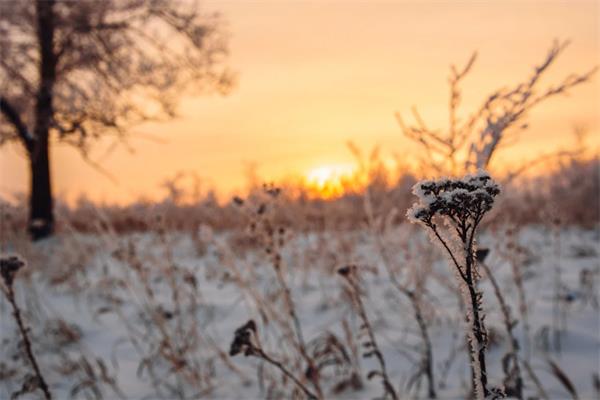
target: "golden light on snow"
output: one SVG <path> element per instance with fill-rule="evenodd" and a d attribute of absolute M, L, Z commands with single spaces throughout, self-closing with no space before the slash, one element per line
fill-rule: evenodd
<path fill-rule="evenodd" d="M 338 164 L 334 165 L 324 165 L 313 168 L 306 173 L 305 181 L 305 185 L 311 195 L 324 198 L 330 198 L 339 196 L 344 193 L 344 188 L 351 182 L 355 173 L 355 166 L 348 164 Z"/>

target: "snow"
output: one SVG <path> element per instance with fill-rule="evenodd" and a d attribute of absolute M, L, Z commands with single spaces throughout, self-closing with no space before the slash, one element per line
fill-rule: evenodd
<path fill-rule="evenodd" d="M 480 169 L 474 174 L 470 174 L 460 178 L 442 178 L 435 180 L 423 180 L 416 183 L 413 187 L 413 192 L 419 200 L 407 211 L 407 217 L 411 223 L 423 223 L 426 227 L 430 225 L 432 217 L 439 215 L 446 217 L 455 217 L 459 214 L 459 220 L 466 218 L 475 219 L 492 208 L 495 198 L 500 192 L 500 186 L 485 171 Z M 475 222 L 476 221 L 471 221 L 471 225 Z"/>
<path fill-rule="evenodd" d="M 292 384 L 281 385 L 281 373 L 253 357 L 226 357 L 236 329 L 251 319 L 256 321 L 262 348 L 298 375 L 302 374 L 292 360 L 296 351 L 286 342 L 278 319 L 286 320 L 285 306 L 279 296 L 276 276 L 262 248 L 236 248 L 231 239 L 233 233 L 213 233 L 206 227 L 196 238 L 182 233 L 116 235 L 108 233 L 93 235 L 66 234 L 35 246 L 13 244 L 13 249 L 28 259 L 27 271 L 16 278 L 15 291 L 34 340 L 34 353 L 56 399 L 87 398 L 95 381 L 103 398 L 172 398 L 165 383 L 183 388 L 182 397 L 231 398 L 265 398 L 270 385 L 277 381 L 280 397 L 290 397 Z M 491 248 L 486 261 L 499 282 L 513 317 L 519 321 L 514 331 L 522 347 L 531 342 L 530 363 L 550 398 L 569 398 L 569 394 L 551 371 L 547 359 L 553 360 L 573 383 L 581 399 L 595 398 L 592 375 L 600 372 L 600 312 L 591 303 L 599 284 L 598 231 L 564 227 L 558 236 L 546 227 L 529 226 L 519 229 L 515 239 L 525 251 L 520 264 L 528 309 L 531 336 L 527 342 L 511 264 L 503 255 L 506 228 L 498 227 L 485 231 L 478 241 L 478 246 Z M 334 334 L 348 347 L 342 321 L 349 325 L 359 346 L 359 321 L 343 291 L 343 281 L 335 272 L 350 263 L 360 267 L 363 299 L 391 379 L 401 398 L 425 398 L 425 380 L 408 390 L 407 385 L 418 365 L 421 341 L 409 302 L 392 286 L 373 236 L 367 231 L 292 234 L 283 251 L 284 271 L 307 342 L 328 331 Z M 424 305 L 432 342 L 436 381 L 440 398 L 465 398 L 469 389 L 470 375 L 461 316 L 452 272 L 441 252 L 428 242 L 424 231 L 407 223 L 386 232 L 381 239 L 399 277 L 406 280 L 431 257 L 432 266 L 425 284 Z M 30 371 L 27 364 L 19 358 L 18 335 L 5 297 L 0 298 L 0 399 L 10 398 Z M 498 304 L 489 281 L 484 276 L 480 282 L 487 327 L 498 340 L 490 344 L 487 354 L 488 374 L 492 386 L 501 384 L 503 377 L 501 359 L 509 348 Z M 365 388 L 334 394 L 328 391 L 339 376 L 327 369 L 326 398 L 362 399 L 381 396 L 380 381 L 365 379 L 368 372 L 377 368 L 373 359 L 357 359 Z M 170 352 L 164 345 L 161 328 L 179 345 L 188 344 L 182 357 L 194 367 L 176 374 L 164 355 Z M 560 316 L 561 332 L 560 351 L 553 349 L 554 268 L 560 268 L 561 289 Z M 79 338 L 70 339 L 53 327 L 62 318 Z M 525 372 L 525 396 L 537 396 L 537 389 Z M 193 370 L 202 375 L 200 384 L 183 374 Z M 93 379 L 84 372 L 82 357 L 91 364 Z M 68 360 L 81 363 L 75 372 L 68 373 Z M 154 386 L 149 366 L 162 382 Z M 100 363 L 106 367 L 106 379 L 100 379 Z M 109 377 L 114 379 L 118 390 L 112 390 Z"/>

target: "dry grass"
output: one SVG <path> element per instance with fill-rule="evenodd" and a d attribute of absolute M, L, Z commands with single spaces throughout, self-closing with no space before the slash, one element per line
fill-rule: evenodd
<path fill-rule="evenodd" d="M 180 198 L 182 194 L 175 195 L 156 203 L 140 201 L 126 206 L 114 206 L 98 204 L 82 199 L 72 207 L 58 201 L 57 220 L 59 232 L 93 232 L 110 229 L 116 233 L 146 232 L 159 230 L 197 232 L 200 227 L 207 226 L 218 231 L 239 231 L 246 223 L 234 201 L 218 202 L 213 194 L 209 192 L 184 202 Z M 558 216 L 565 225 L 593 226 L 600 218 L 600 160 L 597 155 L 579 155 L 546 163 L 546 173 L 500 183 L 509 188 L 510 196 L 502 196 L 494 214 L 518 224 L 544 224 L 548 213 Z M 400 224 L 406 221 L 401 217 L 412 202 L 410 189 L 416 181 L 415 175 L 406 173 L 390 174 L 373 167 L 368 182 L 360 188 L 355 188 L 341 197 L 327 200 L 311 197 L 300 187 L 283 184 L 277 186 L 283 188 L 278 200 L 280 205 L 274 217 L 277 223 L 292 227 L 295 231 L 340 231 L 358 229 L 369 223 L 372 214 L 389 216 L 391 224 Z M 0 229 L 5 234 L 20 235 L 27 225 L 27 201 L 21 197 L 14 202 L 0 201 L 2 215 Z M 262 197 L 263 186 L 257 186 L 244 197 L 255 202 Z M 364 197 L 365 193 L 369 194 L 371 210 L 365 208 Z M 247 237 L 240 237 L 242 247 Z"/>

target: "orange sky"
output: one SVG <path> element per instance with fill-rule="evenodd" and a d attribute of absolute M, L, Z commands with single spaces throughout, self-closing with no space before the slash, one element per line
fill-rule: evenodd
<path fill-rule="evenodd" d="M 257 162 L 259 175 L 269 180 L 303 173 L 325 164 L 350 164 L 353 158 L 344 143 L 350 139 L 366 150 L 379 143 L 385 154 L 397 153 L 409 158 L 416 148 L 403 137 L 393 115 L 395 111 L 407 112 L 416 104 L 430 127 L 445 128 L 447 120 L 447 76 L 450 63 L 464 64 L 473 50 L 479 50 L 479 59 L 464 85 L 464 109 L 469 111 L 494 89 L 524 79 L 544 57 L 554 38 L 571 39 L 572 43 L 548 75 L 546 82 L 557 81 L 572 71 L 583 72 L 600 63 L 599 1 L 444 1 L 428 2 L 406 1 L 237 1 L 204 2 L 208 10 L 220 10 L 225 16 L 232 36 L 230 66 L 239 73 L 239 84 L 229 97 L 183 98 L 179 119 L 165 124 L 148 126 L 139 131 L 164 139 L 164 144 L 134 138 L 135 154 L 121 147 L 102 160 L 102 166 L 118 179 L 115 184 L 82 161 L 77 152 L 62 145 L 53 146 L 52 163 L 55 192 L 70 201 L 82 193 L 95 200 L 124 203 L 141 197 L 158 198 L 164 195 L 158 184 L 179 171 L 193 171 L 225 194 L 244 186 L 246 163 Z M 573 89 L 569 97 L 553 98 L 530 116 L 531 127 L 517 145 L 502 153 L 497 161 L 513 160 L 571 144 L 573 124 L 584 124 L 590 129 L 589 146 L 600 146 L 600 74 L 589 84 Z M 0 195 L 8 196 L 27 189 L 28 172 L 18 144 L 0 148 Z M 103 156 L 103 143 L 91 157 Z"/>

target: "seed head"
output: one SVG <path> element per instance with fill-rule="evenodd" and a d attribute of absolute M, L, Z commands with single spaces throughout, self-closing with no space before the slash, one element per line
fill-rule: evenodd
<path fill-rule="evenodd" d="M 482 215 L 491 209 L 495 198 L 500 192 L 499 185 L 484 171 L 480 170 L 478 173 L 460 178 L 443 178 L 436 180 L 426 180 L 418 182 L 413 188 L 413 193 L 418 197 L 419 202 L 414 204 L 407 212 L 407 217 L 413 222 L 430 224 L 432 219 L 436 215 L 446 216 L 460 220 L 468 220 Z"/>
<path fill-rule="evenodd" d="M 357 267 L 354 265 L 348 265 L 338 269 L 337 273 L 342 276 L 346 278 L 347 278 L 354 274 L 356 270 Z"/>
<path fill-rule="evenodd" d="M 19 269 L 25 266 L 25 261 L 21 257 L 16 255 L 10 256 L 4 256 L 0 257 L 0 275 L 5 283 L 8 287 L 12 286 L 13 281 L 16 274 Z"/>
<path fill-rule="evenodd" d="M 250 320 L 245 324 L 237 329 L 234 334 L 234 339 L 231 344 L 229 352 L 230 356 L 234 356 L 238 354 L 243 352 L 245 356 L 248 356 L 254 354 L 256 348 L 252 341 L 252 336 L 256 334 L 256 323 L 252 320 Z"/>

